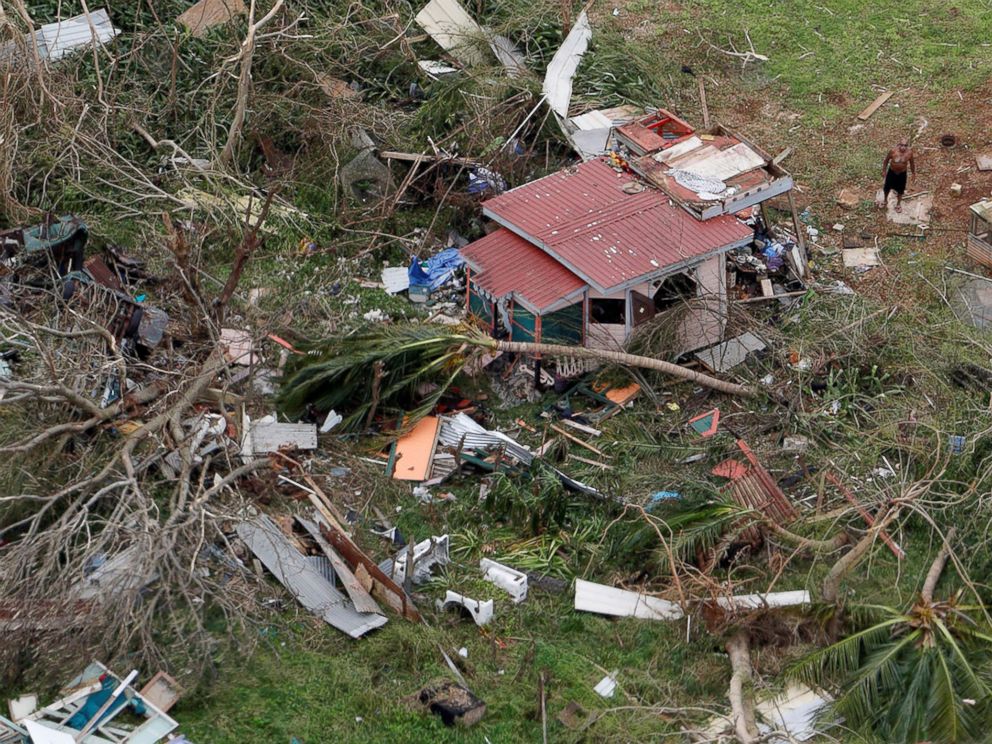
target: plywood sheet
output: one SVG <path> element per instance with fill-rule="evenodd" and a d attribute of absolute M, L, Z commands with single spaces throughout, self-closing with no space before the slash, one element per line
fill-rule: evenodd
<path fill-rule="evenodd" d="M 632 384 L 622 388 L 615 388 L 610 390 L 605 393 L 605 397 L 617 405 L 622 406 L 631 401 L 640 391 L 640 385 L 636 383 Z"/>
<path fill-rule="evenodd" d="M 691 165 L 683 164 L 677 166 L 699 175 L 724 181 L 741 174 L 765 165 L 765 158 L 742 142 L 727 149 L 720 151 L 700 161 L 693 161 Z"/>
<path fill-rule="evenodd" d="M 178 22 L 187 28 L 194 37 L 203 37 L 210 28 L 228 22 L 235 16 L 245 14 L 247 10 L 243 0 L 200 0 L 188 9 L 177 18 Z"/>
<path fill-rule="evenodd" d="M 392 477 L 398 480 L 421 481 L 428 479 L 432 460 L 436 447 L 440 423 L 440 419 L 436 417 L 426 417 L 417 422 L 411 431 L 398 439 L 396 443 L 396 454 L 394 471 Z"/>
<path fill-rule="evenodd" d="M 701 362 L 708 369 L 714 372 L 723 372 L 731 369 L 742 363 L 750 353 L 764 349 L 766 345 L 756 336 L 749 332 L 731 339 L 708 349 L 703 350 L 695 354 L 695 358 Z"/>

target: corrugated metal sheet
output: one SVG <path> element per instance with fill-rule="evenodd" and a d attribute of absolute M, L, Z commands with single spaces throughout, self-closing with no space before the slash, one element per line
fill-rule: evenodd
<path fill-rule="evenodd" d="M 276 524 L 267 515 L 261 515 L 252 520 L 239 523 L 236 528 L 237 534 L 270 572 L 285 586 L 304 607 L 334 627 L 352 637 L 357 638 L 387 622 L 387 618 L 377 614 L 357 612 L 350 600 L 335 588 L 314 565 L 288 542 Z"/>
<path fill-rule="evenodd" d="M 599 290 L 606 292 L 644 277 L 750 240 L 753 231 L 737 219 L 726 215 L 702 222 L 671 202 L 668 196 L 645 184 L 629 173 L 618 173 L 600 157 L 514 189 L 483 204 L 485 214 L 546 251 Z M 638 193 L 626 193 L 623 187 L 633 182 L 637 185 L 627 189 Z"/>
<path fill-rule="evenodd" d="M 501 432 L 487 430 L 463 412 L 450 417 L 442 417 L 438 443 L 453 448 L 461 447 L 465 451 L 480 450 L 490 450 L 501 446 L 507 454 L 528 467 L 533 463 L 535 456 L 530 450 Z M 566 487 L 579 492 L 598 497 L 604 496 L 598 490 L 582 482 L 569 477 L 561 471 L 549 465 Z"/>
<path fill-rule="evenodd" d="M 550 108 L 563 119 L 567 118 L 571 98 L 573 78 L 591 39 L 592 33 L 586 12 L 582 11 L 568 34 L 548 65 L 542 87 Z"/>
<path fill-rule="evenodd" d="M 587 284 L 549 255 L 509 230 L 502 228 L 464 247 L 461 251 L 463 257 L 472 269 L 472 280 L 483 290 L 498 299 L 513 294 L 539 312 L 551 307 L 568 296 L 581 291 Z"/>
<path fill-rule="evenodd" d="M 90 45 L 94 38 L 94 29 L 97 43 L 102 45 L 112 40 L 120 31 L 114 28 L 106 9 L 102 8 L 90 12 L 89 18 L 84 14 L 59 22 L 43 25 L 36 34 L 41 59 L 57 60 L 82 47 Z"/>

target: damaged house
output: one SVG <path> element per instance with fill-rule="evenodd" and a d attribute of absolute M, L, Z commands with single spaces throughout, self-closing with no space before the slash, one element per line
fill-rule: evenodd
<path fill-rule="evenodd" d="M 468 267 L 467 302 L 469 313 L 497 335 L 507 334 L 512 340 L 568 343 L 603 349 L 619 349 L 638 326 L 679 305 L 683 311 L 672 317 L 681 354 L 721 342 L 726 324 L 729 292 L 741 270 L 758 279 L 773 270 L 798 282 L 806 272 L 802 245 L 773 239 L 765 201 L 791 192 L 792 177 L 759 149 L 718 125 L 703 135 L 673 115 L 661 110 L 614 130 L 621 152 L 598 157 L 516 188 L 483 203 L 483 214 L 494 222 L 497 229 L 461 250 Z M 774 240 L 775 261 L 766 261 L 763 251 Z"/>

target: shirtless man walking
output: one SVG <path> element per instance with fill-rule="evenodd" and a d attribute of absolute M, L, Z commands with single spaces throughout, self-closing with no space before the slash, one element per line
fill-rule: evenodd
<path fill-rule="evenodd" d="M 897 204 L 895 210 L 901 213 L 901 204 L 907 183 L 907 168 L 910 172 L 915 182 L 916 169 L 913 150 L 909 145 L 907 140 L 903 137 L 899 142 L 896 147 L 890 150 L 883 161 L 883 174 L 884 180 L 882 209 L 887 205 L 890 191 L 895 191 L 897 195 Z"/>

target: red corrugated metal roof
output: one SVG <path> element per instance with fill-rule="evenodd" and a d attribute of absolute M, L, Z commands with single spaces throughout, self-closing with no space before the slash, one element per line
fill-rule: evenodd
<path fill-rule="evenodd" d="M 472 278 L 481 288 L 497 297 L 503 297 L 512 293 L 539 312 L 551 307 L 560 300 L 587 287 L 586 283 L 549 255 L 507 229 L 501 228 L 461 249 L 461 254 L 472 269 Z"/>
<path fill-rule="evenodd" d="M 697 220 L 680 207 L 671 203 L 667 195 L 645 184 L 632 174 L 618 173 L 601 157 L 516 188 L 483 204 L 485 214 L 559 259 L 569 269 L 604 292 L 645 276 L 749 239 L 753 231 L 733 217 L 725 215 L 704 222 Z M 644 188 L 640 193 L 628 194 L 622 188 L 633 181 Z"/>

